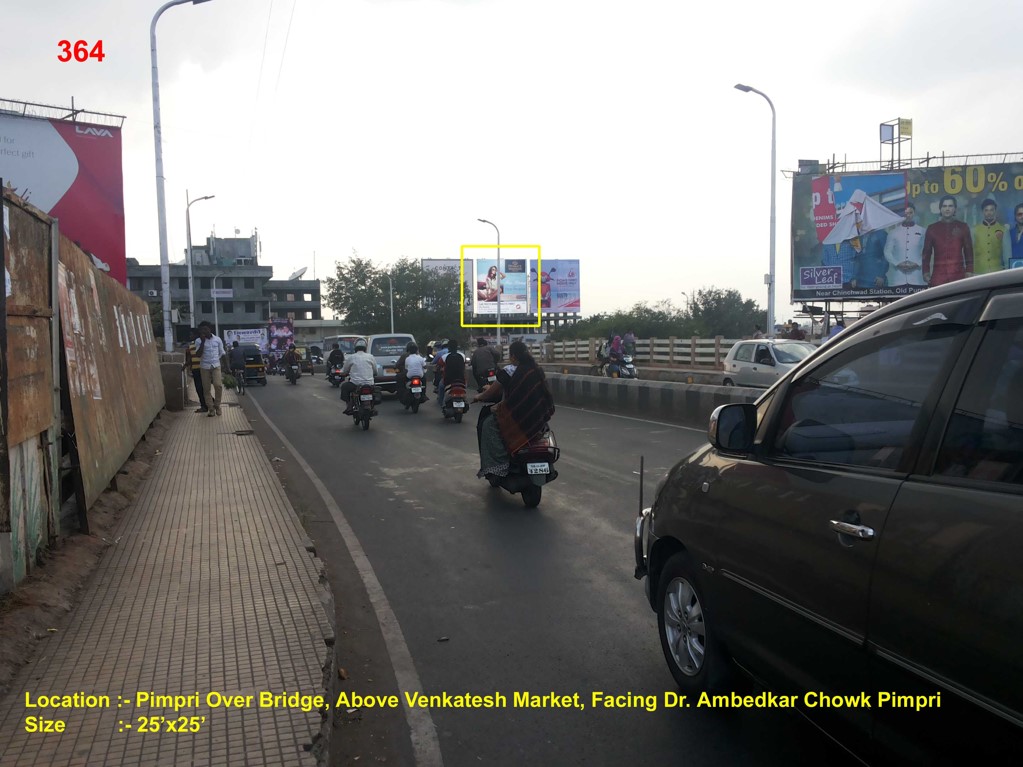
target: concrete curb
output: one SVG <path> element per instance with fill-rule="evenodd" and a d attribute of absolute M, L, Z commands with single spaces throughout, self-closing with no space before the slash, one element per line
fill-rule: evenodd
<path fill-rule="evenodd" d="M 666 421 L 704 429 L 714 409 L 721 405 L 735 403 L 752 403 L 763 394 L 762 390 L 739 387 L 729 387 L 656 381 L 609 379 L 578 375 L 567 375 L 550 372 L 546 375 L 557 403 L 598 411 Z"/>

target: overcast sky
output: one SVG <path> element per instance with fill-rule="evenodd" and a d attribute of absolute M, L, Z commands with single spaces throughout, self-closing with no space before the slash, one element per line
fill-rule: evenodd
<path fill-rule="evenodd" d="M 183 259 L 185 196 L 217 195 L 192 207 L 193 240 L 259 231 L 265 263 L 282 279 L 304 265 L 322 279 L 354 250 L 382 266 L 399 258 L 458 258 L 460 245 L 493 242 L 494 232 L 480 217 L 497 223 L 504 243 L 539 243 L 545 258 L 580 258 L 584 314 L 627 307 L 637 301 L 673 300 L 702 287 L 733 288 L 764 306 L 769 239 L 770 109 L 761 97 L 732 89 L 740 81 L 768 93 L 778 110 L 778 320 L 788 318 L 791 183 L 783 174 L 801 158 L 877 160 L 879 123 L 901 116 L 914 119 L 914 155 L 1020 151 L 1020 100 L 1013 95 L 1023 65 L 1018 54 L 1023 5 L 1009 0 L 862 0 L 856 3 L 644 0 L 214 0 L 167 9 L 157 26 L 170 252 L 172 261 Z M 123 164 L 128 257 L 159 263 L 155 183 L 149 27 L 159 0 L 34 1 L 3 0 L 5 73 L 2 97 L 125 115 Z M 57 41 L 103 39 L 106 60 L 60 63 Z"/>

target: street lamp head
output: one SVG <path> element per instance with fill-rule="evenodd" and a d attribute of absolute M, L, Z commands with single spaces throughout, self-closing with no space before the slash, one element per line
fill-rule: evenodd
<path fill-rule="evenodd" d="M 193 4 L 199 4 L 210 1 L 208 0 L 193 0 Z"/>
<path fill-rule="evenodd" d="M 215 198 L 215 195 L 208 195 L 198 199 L 202 200 L 207 200 Z M 206 1 L 208 0 L 203 0 Z"/>
<path fill-rule="evenodd" d="M 480 222 L 485 223 L 492 223 L 482 218 L 480 218 L 476 219 Z"/>
<path fill-rule="evenodd" d="M 734 88 L 744 92 L 749 92 L 753 90 L 751 86 L 746 85 L 742 84 L 735 84 Z"/>

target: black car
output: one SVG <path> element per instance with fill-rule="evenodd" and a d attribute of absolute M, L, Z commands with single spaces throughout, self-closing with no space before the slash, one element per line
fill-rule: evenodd
<path fill-rule="evenodd" d="M 919 292 L 875 312 L 796 367 L 753 404 L 723 405 L 710 417 L 709 444 L 678 463 L 662 482 L 652 508 L 644 510 L 636 522 L 636 578 L 646 578 L 646 595 L 657 614 L 661 647 L 672 675 L 695 709 L 700 703 L 730 705 L 735 670 L 741 668 L 768 690 L 758 705 L 793 705 L 864 762 L 938 764 L 967 753 L 970 764 L 1014 764 L 1023 752 L 1023 406 L 1023 268 L 977 277 Z"/>

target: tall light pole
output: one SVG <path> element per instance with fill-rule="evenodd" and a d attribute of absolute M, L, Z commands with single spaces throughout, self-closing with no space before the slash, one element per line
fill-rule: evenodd
<path fill-rule="evenodd" d="M 216 195 L 211 195 L 205 196 L 189 201 L 188 191 L 186 189 L 186 226 L 187 248 L 187 268 L 189 299 L 190 317 L 192 326 L 195 327 L 195 307 L 192 268 L 193 263 L 192 250 L 192 243 L 190 229 L 190 218 L 189 211 L 191 204 L 205 200 L 213 199 Z"/>
<path fill-rule="evenodd" d="M 494 227 L 497 234 L 497 323 L 496 342 L 499 348 L 501 345 L 501 300 L 502 296 L 501 285 L 501 267 L 500 244 L 500 233 L 498 227 L 492 222 L 478 217 L 479 222 L 485 223 Z"/>
<path fill-rule="evenodd" d="M 735 88 L 744 92 L 753 92 L 763 97 L 769 105 L 772 113 L 771 134 L 771 169 L 770 214 L 770 240 L 769 273 L 766 279 L 768 286 L 767 333 L 769 337 L 773 337 L 775 333 L 774 299 L 775 295 L 775 256 L 776 224 L 776 112 L 772 101 L 766 94 L 759 90 L 743 84 L 735 84 Z"/>
<path fill-rule="evenodd" d="M 219 320 L 217 302 L 217 291 L 216 282 L 219 277 L 224 275 L 226 272 L 220 272 L 213 276 L 211 295 L 213 300 L 214 317 L 215 321 L 215 333 L 219 338 Z"/>
<path fill-rule="evenodd" d="M 391 334 L 394 334 L 394 321 L 393 300 L 394 296 L 393 291 L 393 284 L 390 273 L 388 273 L 387 276 L 389 282 L 390 304 L 390 330 Z"/>
<path fill-rule="evenodd" d="M 156 38 L 156 25 L 160 17 L 168 8 L 188 2 L 198 4 L 209 0 L 171 0 L 158 9 L 152 20 L 150 31 L 154 129 L 159 236 L 161 268 L 162 302 L 165 350 L 170 353 L 173 349 L 173 335 L 171 306 L 169 261 L 167 237 L 167 228 L 162 151 L 162 128 L 160 116 L 159 89 Z"/>

